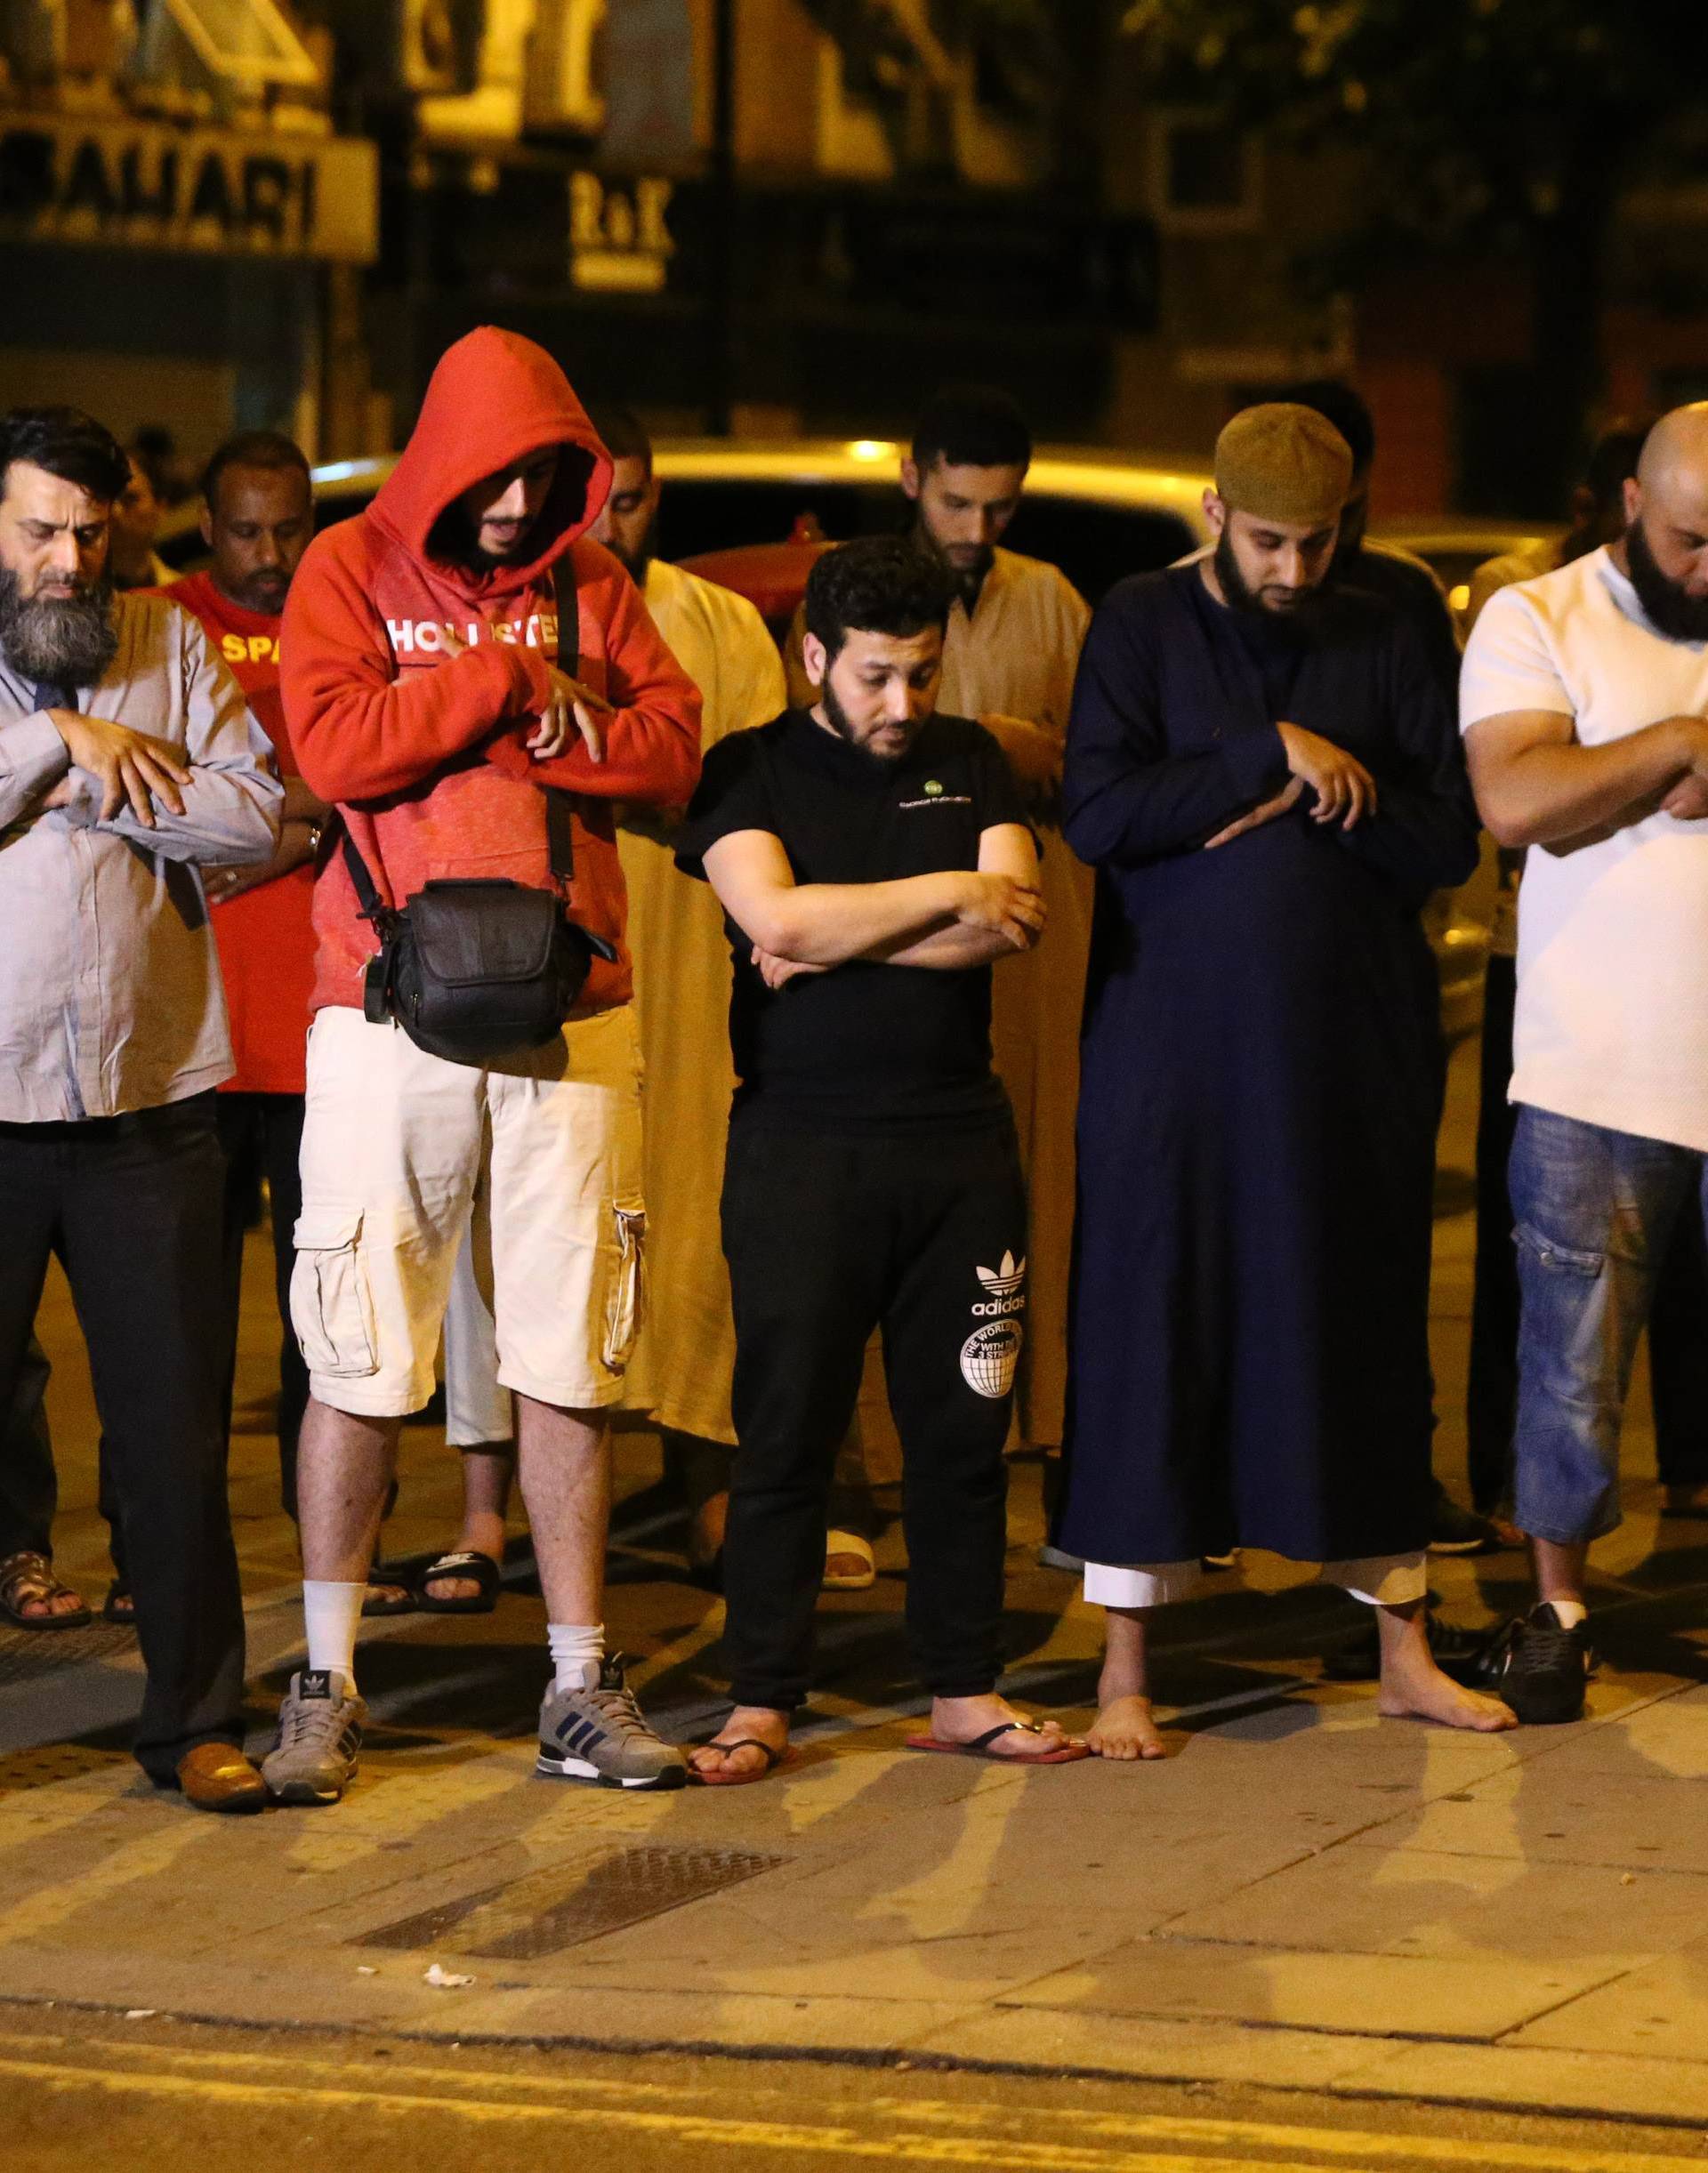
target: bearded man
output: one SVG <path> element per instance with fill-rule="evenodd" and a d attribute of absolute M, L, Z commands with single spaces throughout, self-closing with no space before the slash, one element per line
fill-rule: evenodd
<path fill-rule="evenodd" d="M 1626 527 L 1616 540 L 1489 599 L 1468 648 L 1460 705 L 1471 776 L 1485 821 L 1501 846 L 1529 850 L 1519 899 L 1512 1100 L 1519 1108 L 1509 1171 L 1521 1295 L 1514 1520 L 1532 1542 L 1538 1602 L 1510 1631 L 1498 1661 L 1503 1695 L 1524 1719 L 1562 1723 L 1580 1716 L 1593 1662 L 1585 1603 L 1588 1548 L 1619 1524 L 1618 1446 L 1634 1349 L 1653 1303 L 1657 1272 L 1688 1207 L 1708 1201 L 1708 402 L 1676 409 L 1655 425 L 1623 490 Z"/>
<path fill-rule="evenodd" d="M 243 1621 L 225 1488 L 220 1380 L 210 1324 L 220 1316 L 222 1167 L 213 1091 L 233 1070 L 220 974 L 199 867 L 266 864 L 277 850 L 282 794 L 238 686 L 194 618 L 159 596 L 115 595 L 107 566 L 109 514 L 129 475 L 125 457 L 106 430 L 75 409 L 14 409 L 0 419 L 0 1405 L 10 1411 L 51 1253 L 61 1260 L 85 1332 L 111 1473 L 132 1549 L 135 1614 L 148 1675 L 135 1754 L 152 1779 L 210 1810 L 257 1809 L 264 1799 L 260 1776 L 242 1756 Z M 41 1576 L 40 1557 L 14 1556 L 0 1565 L 0 1604 L 14 1606 Z"/>
<path fill-rule="evenodd" d="M 1144 1664 L 1146 1613 L 1191 1590 L 1204 1557 L 1245 1544 L 1314 1563 L 1376 1611 L 1383 1710 L 1479 1730 L 1511 1726 L 1510 1711 L 1447 1679 L 1431 1659 L 1423 1610 L 1430 1502 L 1428 1318 L 1434 1144 L 1444 1074 L 1433 967 L 1418 915 L 1430 892 L 1470 874 L 1478 838 L 1446 686 L 1414 625 L 1373 599 L 1327 584 L 1353 455 L 1332 424 L 1301 405 L 1272 403 L 1244 410 L 1221 433 L 1204 510 L 1218 540 L 1213 554 L 1118 584 L 1095 615 L 1076 686 L 1063 792 L 1066 836 L 1100 876 L 1084 1040 L 1067 1476 L 1058 1543 L 1085 1559 L 1085 1597 L 1108 1609 L 1108 1642 L 1092 1748 L 1116 1759 L 1162 1756 Z"/>

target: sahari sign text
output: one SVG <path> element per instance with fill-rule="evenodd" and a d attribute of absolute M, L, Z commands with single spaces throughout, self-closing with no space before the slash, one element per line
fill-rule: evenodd
<path fill-rule="evenodd" d="M 15 112 L 0 114 L 0 229 L 28 239 L 99 246 L 141 246 L 202 253 L 371 262 L 378 249 L 378 170 L 376 147 L 359 139 L 261 135 Z"/>

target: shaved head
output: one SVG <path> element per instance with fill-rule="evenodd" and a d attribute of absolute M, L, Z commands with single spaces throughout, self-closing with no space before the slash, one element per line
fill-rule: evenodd
<path fill-rule="evenodd" d="M 1644 445 L 1636 476 L 1625 484 L 1626 530 L 1614 552 L 1629 574 L 1648 617 L 1657 631 L 1671 640 L 1708 641 L 1708 401 L 1675 408 L 1657 421 Z"/>

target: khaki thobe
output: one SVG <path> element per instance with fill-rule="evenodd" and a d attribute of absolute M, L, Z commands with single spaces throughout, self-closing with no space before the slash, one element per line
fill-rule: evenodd
<path fill-rule="evenodd" d="M 624 1408 L 650 1411 L 659 1427 L 734 1445 L 729 1403 L 735 1350 L 728 1276 L 721 1248 L 719 1206 L 733 1077 L 728 1032 L 731 961 L 721 911 L 710 887 L 679 873 L 669 844 L 645 832 L 623 828 L 617 839 L 628 894 L 628 930 L 644 1068 L 644 1192 L 648 1211 L 648 1311 L 626 1377 Z M 648 569 L 645 600 L 663 639 L 703 696 L 702 744 L 706 749 L 730 732 L 770 721 L 786 706 L 782 660 L 758 613 L 744 597 L 657 559 Z"/>
<path fill-rule="evenodd" d="M 1078 1042 L 1090 940 L 1093 879 L 1072 854 L 1054 823 L 1035 819 L 1041 840 L 1041 877 L 1049 922 L 1038 950 L 1000 962 L 994 974 L 992 1037 L 994 1059 L 1012 1107 L 1027 1184 L 1029 1220 L 1027 1335 L 1019 1371 L 1016 1411 L 1019 1435 L 1030 1444 L 1057 1445 L 1062 1439 L 1067 1375 L 1068 1291 L 1075 1203 L 1075 1130 L 1078 1087 Z M 1064 751 L 1073 683 L 1091 611 L 1065 575 L 1047 563 L 999 548 L 971 615 L 957 599 L 947 624 L 938 708 L 969 718 L 1001 713 L 1042 726 Z M 898 1464 L 874 1361 L 869 1360 L 860 1419 L 869 1477 L 890 1477 Z M 790 696 L 799 705 L 817 699 L 799 664 L 802 617 L 798 614 L 790 641 Z"/>

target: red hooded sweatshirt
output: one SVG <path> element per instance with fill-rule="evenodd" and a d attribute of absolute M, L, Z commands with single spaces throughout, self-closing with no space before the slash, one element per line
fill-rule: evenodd
<path fill-rule="evenodd" d="M 383 898 L 401 905 L 431 879 L 483 876 L 562 889 L 572 917 L 620 946 L 619 963 L 593 962 L 579 1011 L 598 1011 L 631 997 L 624 890 L 609 803 L 686 804 L 699 775 L 699 695 L 659 637 L 635 585 L 614 557 L 584 535 L 608 495 L 612 463 L 559 366 L 543 349 L 518 334 L 484 326 L 452 345 L 434 370 L 416 426 L 395 470 L 367 511 L 314 539 L 292 584 L 282 626 L 281 685 L 292 748 L 310 788 L 339 808 Z M 563 455 L 524 562 L 476 570 L 444 554 L 441 518 L 474 483 L 551 445 Z M 579 603 L 577 677 L 616 705 L 600 719 L 605 760 L 595 765 L 582 743 L 548 763 L 536 762 L 523 745 L 550 694 L 547 664 L 558 655 L 553 562 L 570 552 Z M 312 1005 L 362 1006 L 362 971 L 378 943 L 359 909 L 341 851 L 321 866 L 313 899 L 318 952 Z M 573 881 L 553 886 L 543 785 L 575 792 Z M 446 628 L 469 646 L 447 656 Z"/>

